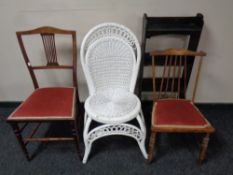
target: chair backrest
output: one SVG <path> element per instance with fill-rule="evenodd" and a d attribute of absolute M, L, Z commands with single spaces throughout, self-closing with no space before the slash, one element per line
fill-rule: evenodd
<path fill-rule="evenodd" d="M 191 101 L 194 101 L 201 66 L 202 62 L 202 58 L 207 54 L 201 51 L 199 52 L 194 52 L 189 50 L 183 49 L 168 49 L 163 51 L 153 51 L 149 54 L 152 56 L 152 74 L 153 96 L 153 100 L 155 101 L 162 98 L 186 98 L 187 82 L 187 59 L 197 59 L 197 57 L 200 57 L 198 66 L 194 78 L 194 86 L 192 92 L 192 96 Z M 161 59 L 155 59 L 159 57 Z"/>
<path fill-rule="evenodd" d="M 58 69 L 68 69 L 72 70 L 73 82 L 73 86 L 77 88 L 77 58 L 76 37 L 76 32 L 72 30 L 65 30 L 47 26 L 42 27 L 31 30 L 23 31 L 20 31 L 16 32 L 17 37 L 20 47 L 22 53 L 26 64 L 31 76 L 33 83 L 35 89 L 39 87 L 37 79 L 35 75 L 35 70 L 39 70 Z M 28 35 L 39 35 L 41 36 L 44 48 L 46 60 L 47 64 L 43 65 L 35 65 L 35 66 L 31 64 L 29 57 L 26 51 L 25 45 L 22 37 Z M 68 65 L 59 64 L 58 62 L 57 51 L 55 41 L 55 34 L 71 36 L 72 38 L 72 64 Z"/>
<path fill-rule="evenodd" d="M 99 91 L 110 88 L 119 88 L 124 89 L 131 92 L 134 92 L 139 67 L 141 58 L 141 51 L 139 43 L 136 37 L 129 29 L 122 25 L 114 23 L 103 23 L 91 29 L 85 36 L 81 46 L 81 61 L 87 82 L 90 94 L 93 94 Z"/>

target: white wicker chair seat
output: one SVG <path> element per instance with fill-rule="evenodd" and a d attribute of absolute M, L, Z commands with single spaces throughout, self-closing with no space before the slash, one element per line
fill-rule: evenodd
<path fill-rule="evenodd" d="M 141 108 L 141 104 L 137 96 L 132 93 L 126 91 L 121 89 L 109 89 L 104 91 L 94 94 L 96 95 L 91 96 L 86 100 L 85 105 L 85 109 L 88 115 L 95 121 L 103 123 L 116 124 L 130 121 L 131 120 L 137 116 L 140 111 Z"/>
<path fill-rule="evenodd" d="M 113 23 L 105 23 L 97 26 L 90 30 L 86 35 L 81 46 L 81 61 L 84 73 L 87 81 L 89 92 L 89 96 L 85 102 L 85 109 L 84 130 L 83 134 L 85 147 L 85 152 L 83 160 L 83 163 L 86 163 L 88 157 L 93 143 L 96 140 L 103 137 L 111 135 L 122 135 L 134 138 L 137 142 L 145 158 L 147 158 L 147 155 L 145 147 L 146 129 L 140 101 L 134 93 L 140 62 L 141 53 L 138 41 L 134 34 L 127 28 L 121 25 Z M 101 125 L 94 128 L 90 129 L 90 125 L 93 120 L 99 122 Z M 139 122 L 139 127 L 126 122 L 135 119 Z"/>

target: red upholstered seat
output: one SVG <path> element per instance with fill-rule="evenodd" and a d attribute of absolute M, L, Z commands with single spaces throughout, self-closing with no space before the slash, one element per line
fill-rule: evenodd
<path fill-rule="evenodd" d="M 29 120 L 33 118 L 39 119 L 52 118 L 57 119 L 66 117 L 69 118 L 73 118 L 74 114 L 75 96 L 75 88 L 61 88 L 57 87 L 55 88 L 51 87 L 53 88 L 41 88 L 34 91 L 15 111 L 15 112 L 8 118 L 13 120 L 16 119 L 16 120 L 21 119 Z"/>
<path fill-rule="evenodd" d="M 179 126 L 185 126 L 189 125 L 195 127 L 199 126 L 203 127 L 208 124 L 204 117 L 203 116 L 200 112 L 191 102 L 187 100 L 169 99 L 163 99 L 165 100 L 160 100 L 156 102 L 154 107 L 153 114 L 153 125 L 163 125 L 172 126 L 170 125 Z"/>

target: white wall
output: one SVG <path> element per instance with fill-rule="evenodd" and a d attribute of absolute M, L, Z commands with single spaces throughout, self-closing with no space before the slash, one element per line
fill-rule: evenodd
<path fill-rule="evenodd" d="M 14 31 L 32 29 L 39 26 L 48 25 L 68 29 L 75 29 L 77 32 L 78 48 L 87 31 L 96 24 L 103 22 L 117 22 L 127 26 L 136 34 L 141 41 L 142 17 L 145 12 L 150 16 L 193 16 L 199 12 L 203 14 L 205 23 L 199 46 L 199 49 L 206 51 L 208 55 L 204 61 L 201 73 L 202 75 L 199 83 L 196 101 L 201 102 L 233 102 L 233 83 L 232 79 L 233 71 L 232 67 L 233 63 L 232 53 L 233 51 L 233 37 L 232 33 L 233 29 L 233 12 L 232 10 L 233 4 L 232 0 L 161 0 L 97 0 L 93 1 L 89 0 L 71 0 L 67 1 L 61 0 L 42 0 L 38 1 L 26 0 L 0 0 L 0 23 L 1 21 L 0 33 L 0 101 L 21 101 L 33 91 L 32 83 L 27 69 L 23 61 L 21 53 L 19 49 Z M 81 92 L 85 90 L 83 74 L 81 70 L 80 63 L 78 63 L 78 76 L 80 84 L 82 88 Z M 82 93 L 84 99 L 86 94 Z"/>

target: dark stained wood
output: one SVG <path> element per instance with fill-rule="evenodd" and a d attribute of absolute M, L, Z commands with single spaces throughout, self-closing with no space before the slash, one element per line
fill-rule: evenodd
<path fill-rule="evenodd" d="M 45 53 L 47 61 L 47 66 L 57 66 L 59 65 L 57 61 L 57 56 L 55 42 L 54 34 L 41 34 L 41 36 L 42 38 L 45 51 Z"/>
<path fill-rule="evenodd" d="M 72 137 L 49 137 L 45 138 L 25 138 L 24 140 L 25 144 L 29 142 L 47 142 L 62 141 L 72 141 L 75 139 Z"/>
<path fill-rule="evenodd" d="M 81 161 L 82 158 L 79 145 L 80 140 L 79 137 L 78 132 L 79 134 L 79 128 L 81 128 L 77 126 L 77 122 L 73 121 L 69 124 L 71 124 L 71 128 L 73 128 L 71 130 L 73 138 L 74 142 L 75 140 L 76 145 L 76 149 L 80 159 Z"/>
<path fill-rule="evenodd" d="M 79 148 L 79 135 L 77 124 L 76 126 L 77 120 L 77 116 L 80 117 L 80 105 L 78 92 L 77 77 L 77 51 L 76 32 L 73 30 L 68 30 L 60 29 L 48 26 L 44 26 L 31 30 L 24 31 L 20 31 L 16 32 L 17 37 L 18 41 L 23 57 L 28 69 L 32 79 L 33 83 L 35 89 L 39 88 L 39 86 L 34 70 L 40 70 L 57 69 L 59 70 L 64 69 L 68 69 L 72 71 L 72 76 L 73 86 L 75 90 L 74 98 L 72 102 L 74 108 L 73 115 L 69 117 L 53 116 L 52 118 L 47 116 L 37 117 L 39 116 L 33 117 L 34 116 L 28 117 L 9 117 L 7 121 L 10 123 L 25 155 L 28 160 L 31 160 L 26 147 L 29 142 L 40 142 L 63 141 L 75 141 L 78 152 L 80 159 L 81 159 Z M 31 63 L 27 53 L 23 42 L 23 38 L 26 34 L 27 36 L 32 35 L 40 35 L 42 39 L 43 44 L 47 63 L 46 65 L 31 65 Z M 47 122 L 62 122 L 66 122 L 73 123 L 70 127 L 72 136 L 70 137 L 49 137 L 35 138 L 33 137 L 36 133 L 42 123 Z M 65 35 L 72 38 L 71 40 L 72 44 L 72 65 L 63 65 L 58 63 L 57 51 L 56 48 L 56 41 L 55 39 L 57 34 L 61 35 Z M 37 126 L 32 130 L 31 134 L 27 138 L 23 138 L 21 134 L 29 123 L 33 123 L 35 122 L 39 122 Z M 19 130 L 18 123 L 26 122 Z M 76 105 L 78 105 L 77 114 L 76 111 Z"/>
<path fill-rule="evenodd" d="M 23 131 L 28 124 L 28 122 L 24 123 L 23 125 L 19 130 L 21 133 Z"/>
<path fill-rule="evenodd" d="M 206 153 L 208 146 L 210 134 L 208 133 L 206 133 L 205 137 L 203 139 L 200 150 L 199 158 L 198 162 L 200 166 L 205 158 Z"/>
<path fill-rule="evenodd" d="M 154 132 L 151 132 L 150 141 L 149 141 L 148 156 L 147 163 L 150 163 L 152 160 L 155 147 L 156 141 L 156 134 L 158 133 Z"/>
<path fill-rule="evenodd" d="M 31 139 L 35 134 L 37 130 L 38 130 L 42 123 L 40 121 L 35 128 L 34 128 L 32 132 L 28 138 Z M 24 142 L 25 145 L 29 144 L 28 143 L 28 141 Z M 24 138 L 24 140 L 25 140 L 25 139 Z"/>
<path fill-rule="evenodd" d="M 12 122 L 11 125 L 15 135 L 18 141 L 18 144 L 19 142 L 21 148 L 27 159 L 28 160 L 30 160 L 30 157 L 26 148 L 26 144 L 25 146 L 21 133 L 21 132 L 18 126 L 18 123 L 16 122 Z"/>
<path fill-rule="evenodd" d="M 143 89 L 144 92 L 152 92 L 153 90 L 153 81 L 152 83 L 153 79 L 151 78 L 144 78 L 143 81 L 144 86 Z M 172 90 L 171 87 L 174 87 L 174 90 L 173 91 L 177 91 L 178 83 L 178 78 L 175 77 L 174 80 L 173 86 L 169 86 L 168 87 L 168 91 L 172 91 Z M 162 78 L 161 77 L 157 77 L 159 78 L 156 78 L 155 85 L 156 91 L 159 91 L 161 82 L 162 82 Z M 173 78 L 168 78 L 169 84 L 172 84 Z M 166 90 L 165 89 L 165 87 L 163 87 L 162 91 Z M 181 81 L 181 86 L 183 86 L 182 82 Z M 181 92 L 182 94 L 182 91 Z"/>
<path fill-rule="evenodd" d="M 49 26 L 43 26 L 35 29 L 24 31 L 19 31 L 15 33 L 19 33 L 23 35 L 41 34 L 49 34 L 53 33 L 60 34 L 74 34 L 72 33 L 76 31 L 72 30 L 66 30 L 53 27 Z"/>
<path fill-rule="evenodd" d="M 189 50 L 181 48 L 169 48 L 171 49 L 167 49 L 162 51 L 155 50 L 150 53 L 151 56 L 155 55 L 158 56 L 184 56 L 206 56 L 206 53 L 203 51 L 196 52 Z"/>
<path fill-rule="evenodd" d="M 46 27 L 41 27 L 36 29 L 25 31 L 20 31 L 16 32 L 17 37 L 22 54 L 31 76 L 35 89 L 39 87 L 38 82 L 35 75 L 34 70 L 43 69 L 70 69 L 74 72 L 72 73 L 73 79 L 73 86 L 77 88 L 77 56 L 76 35 L 76 31 L 70 30 L 65 30 L 52 27 L 44 26 Z M 25 48 L 23 41 L 23 36 L 26 35 L 41 35 L 47 61 L 47 65 L 37 65 L 35 66 L 31 65 L 31 63 Z M 72 38 L 72 56 L 73 62 L 72 60 L 72 65 L 60 65 L 58 62 L 57 58 L 57 54 L 55 40 L 55 34 L 71 36 Z"/>
<path fill-rule="evenodd" d="M 199 12 L 196 16 L 174 17 L 150 17 L 145 14 L 143 15 L 142 36 L 142 42 L 141 46 L 142 52 L 142 58 L 139 73 L 137 84 L 137 89 L 138 89 L 137 93 L 140 98 L 141 98 L 141 93 L 148 90 L 147 84 L 144 84 L 143 69 L 146 66 L 151 66 L 151 57 L 149 53 L 146 53 L 146 47 L 148 43 L 147 42 L 150 38 L 163 35 L 181 35 L 189 37 L 187 49 L 191 51 L 196 51 L 197 49 L 201 34 L 204 22 L 202 13 L 201 15 Z M 193 64 L 194 63 L 193 56 L 188 56 L 187 67 L 186 88 L 189 81 Z M 156 64 L 159 65 L 163 64 L 159 57 L 156 61 Z"/>

